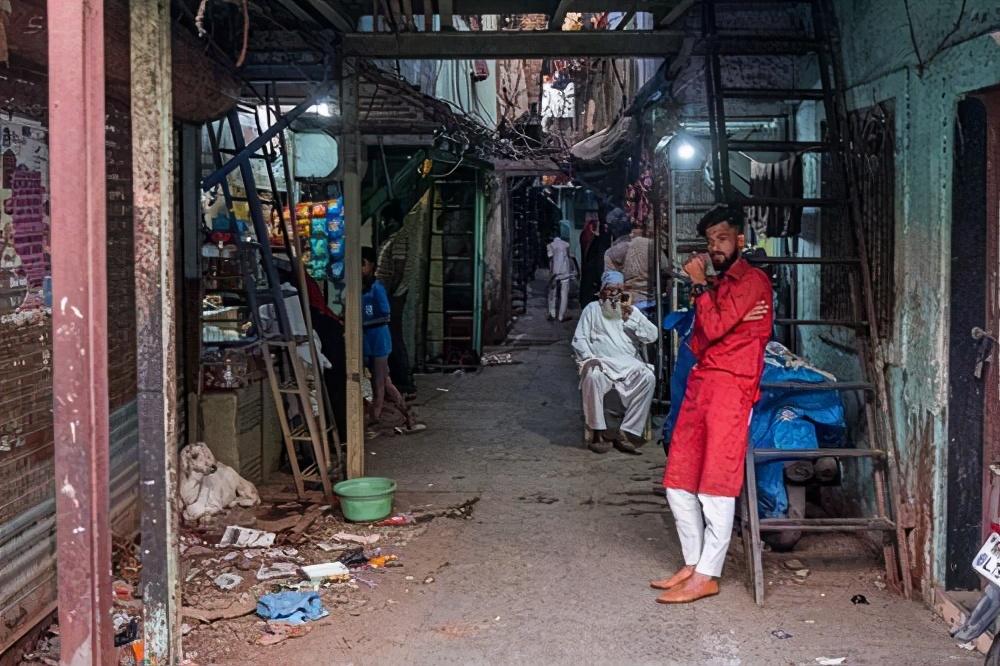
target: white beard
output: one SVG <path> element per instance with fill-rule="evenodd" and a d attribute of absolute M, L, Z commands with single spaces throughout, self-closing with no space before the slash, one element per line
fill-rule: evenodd
<path fill-rule="evenodd" d="M 620 305 L 617 301 L 613 301 L 609 299 L 600 301 L 601 310 L 604 317 L 610 320 L 622 320 L 622 315 Z"/>

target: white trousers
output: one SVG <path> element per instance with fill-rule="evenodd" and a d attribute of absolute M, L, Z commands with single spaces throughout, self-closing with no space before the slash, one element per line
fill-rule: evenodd
<path fill-rule="evenodd" d="M 613 381 L 598 367 L 590 367 L 580 382 L 583 398 L 583 407 L 586 424 L 592 430 L 607 430 L 604 408 L 604 397 L 610 390 L 616 389 L 620 395 L 625 411 L 620 430 L 638 436 L 643 434 L 654 394 L 655 374 L 646 367 L 641 368 L 630 381 Z"/>
<path fill-rule="evenodd" d="M 572 278 L 568 276 L 566 277 L 557 277 L 551 281 L 548 290 L 548 311 L 549 317 L 554 319 L 558 317 L 560 321 L 565 319 L 568 304 L 569 290 Z M 557 303 L 558 305 L 558 314 L 557 311 Z"/>
<path fill-rule="evenodd" d="M 695 566 L 697 573 L 714 577 L 721 576 L 727 551 L 731 540 L 735 510 L 735 498 L 692 493 L 681 489 L 667 488 L 666 495 L 671 511 L 674 516 L 686 566 Z"/>

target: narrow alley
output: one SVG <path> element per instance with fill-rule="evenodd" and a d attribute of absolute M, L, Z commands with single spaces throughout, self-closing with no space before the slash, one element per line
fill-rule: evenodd
<path fill-rule="evenodd" d="M 689 607 L 658 606 L 648 582 L 681 564 L 676 535 L 662 496 L 651 491 L 662 480 L 663 451 L 650 442 L 639 456 L 591 453 L 581 444 L 581 415 L 575 367 L 568 344 L 573 325 L 545 321 L 543 282 L 535 282 L 527 315 L 519 318 L 511 338 L 516 363 L 467 374 L 422 377 L 420 414 L 432 427 L 420 435 L 377 439 L 369 446 L 369 472 L 399 480 L 399 501 L 407 506 L 454 505 L 479 497 L 470 520 L 434 520 L 426 533 L 406 544 L 403 568 L 387 570 L 361 616 L 338 614 L 304 638 L 268 649 L 267 661 L 285 666 L 333 664 L 817 664 L 817 659 L 846 657 L 849 664 L 973 664 L 980 660 L 958 647 L 928 608 L 878 588 L 882 568 L 874 555 L 866 560 L 854 538 L 824 536 L 819 548 L 811 548 L 806 538 L 793 555 L 812 568 L 805 581 L 771 561 L 767 605 L 757 609 L 745 586 L 743 555 L 735 538 L 719 598 Z M 259 663 L 260 654 L 251 646 L 236 644 L 222 664 Z M 869 605 L 851 604 L 857 593 L 866 596 Z"/>

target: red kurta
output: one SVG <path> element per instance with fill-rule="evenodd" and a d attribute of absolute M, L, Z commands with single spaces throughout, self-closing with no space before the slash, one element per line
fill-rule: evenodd
<path fill-rule="evenodd" d="M 773 323 L 772 309 L 760 322 L 742 322 L 743 318 L 760 300 L 772 305 L 771 284 L 766 274 L 741 258 L 729 268 L 715 287 L 695 299 L 696 314 L 691 343 L 697 362 L 689 377 L 682 406 L 673 432 L 663 486 L 711 495 L 735 497 L 740 494 L 744 477 L 743 470 L 750 414 L 758 393 L 765 348 L 770 337 Z"/>

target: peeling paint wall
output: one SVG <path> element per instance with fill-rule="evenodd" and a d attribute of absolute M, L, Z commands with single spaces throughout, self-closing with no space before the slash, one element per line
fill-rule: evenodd
<path fill-rule="evenodd" d="M 949 319 L 948 303 L 952 177 L 956 104 L 964 94 L 1000 83 L 1000 40 L 1000 6 L 993 0 L 910 0 L 910 19 L 903 2 L 864 2 L 860 0 L 835 0 L 835 6 L 842 35 L 850 108 L 863 108 L 885 100 L 894 100 L 896 117 L 896 220 L 886 222 L 896 224 L 896 302 L 894 325 L 884 349 L 904 487 L 916 511 L 916 527 L 911 538 L 914 577 L 921 580 L 925 596 L 944 579 L 947 418 Z M 955 26 L 964 3 L 962 21 Z"/>

